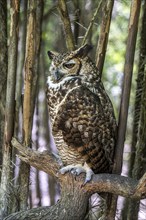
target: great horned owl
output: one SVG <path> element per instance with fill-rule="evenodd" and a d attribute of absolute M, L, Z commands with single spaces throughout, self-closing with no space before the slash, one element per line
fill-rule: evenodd
<path fill-rule="evenodd" d="M 63 174 L 70 171 L 78 175 L 82 172 L 86 173 L 85 183 L 90 181 L 93 172 L 96 173 L 111 172 L 113 161 L 113 156 L 115 147 L 116 131 L 116 122 L 112 105 L 110 100 L 104 88 L 100 78 L 99 73 L 95 65 L 87 55 L 91 47 L 87 44 L 74 51 L 61 54 L 54 52 L 48 50 L 48 55 L 51 60 L 50 71 L 51 76 L 48 77 L 47 84 L 47 97 L 52 126 L 52 130 L 59 154 L 63 163 L 63 166 L 60 171 Z"/>

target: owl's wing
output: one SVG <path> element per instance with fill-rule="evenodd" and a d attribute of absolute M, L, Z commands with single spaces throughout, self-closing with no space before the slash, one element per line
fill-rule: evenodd
<path fill-rule="evenodd" d="M 92 93 L 89 89 L 83 86 L 79 86 L 74 88 L 68 92 L 58 107 L 56 117 L 53 124 L 53 132 L 57 132 L 61 130 L 63 135 L 64 141 L 70 146 L 77 149 L 84 158 L 85 156 L 86 161 L 95 173 L 101 172 L 108 171 L 110 166 L 112 162 L 115 143 L 115 136 L 116 124 L 114 116 L 113 117 L 112 106 L 110 112 L 108 110 L 108 105 L 112 105 L 108 103 L 108 99 L 105 93 L 96 94 Z M 106 100 L 106 102 L 103 101 Z"/>

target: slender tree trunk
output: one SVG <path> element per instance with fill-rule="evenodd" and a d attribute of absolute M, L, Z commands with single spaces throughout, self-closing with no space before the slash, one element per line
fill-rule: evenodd
<path fill-rule="evenodd" d="M 10 3 L 10 34 L 8 54 L 8 68 L 7 83 L 6 100 L 5 121 L 5 126 L 4 130 L 5 134 L 3 149 L 3 155 L 2 174 L 1 178 L 0 199 L 0 214 L 2 218 L 7 215 L 10 214 L 11 210 L 13 204 L 10 202 L 14 199 L 12 199 L 11 190 L 13 183 L 11 183 L 12 177 L 12 167 L 11 165 L 12 155 L 11 140 L 13 135 L 14 129 L 14 121 L 15 99 L 15 90 L 16 78 L 17 56 L 18 34 L 19 9 L 19 0 L 11 0 Z"/>
<path fill-rule="evenodd" d="M 19 41 L 19 47 L 18 56 L 18 60 L 17 73 L 16 90 L 16 98 L 15 115 L 15 136 L 18 136 L 18 133 L 21 133 L 22 136 L 22 132 L 20 128 L 21 128 L 20 124 L 22 124 L 22 119 L 21 122 L 19 118 L 20 108 L 22 108 L 22 94 L 23 76 L 23 72 L 24 62 L 25 54 L 26 36 L 27 18 L 27 5 L 28 1 L 26 0 L 24 1 L 22 1 L 22 5 L 21 6 L 22 10 L 20 20 L 20 24 Z"/>
<path fill-rule="evenodd" d="M 70 50 L 74 50 L 75 48 L 75 46 L 73 34 L 71 29 L 71 25 L 69 16 L 67 7 L 66 2 L 65 0 L 59 0 L 58 3 L 58 9 L 62 20 L 65 33 L 66 41 L 67 49 Z"/>
<path fill-rule="evenodd" d="M 40 48 L 40 43 L 41 27 L 43 12 L 43 1 L 39 0 L 29 0 L 28 2 L 29 6 L 28 7 L 29 11 L 27 25 L 26 49 L 25 60 L 25 73 L 24 88 L 25 86 L 24 94 L 23 115 L 23 140 L 25 147 L 31 146 L 31 136 L 33 117 L 35 103 L 36 89 L 38 73 L 38 64 Z M 27 202 L 28 198 L 29 186 L 29 178 L 30 166 L 23 162 L 20 165 L 20 170 L 18 180 L 18 182 L 21 187 L 20 195 L 19 199 L 20 203 L 20 209 L 22 210 L 26 210 L 28 205 Z"/>
<path fill-rule="evenodd" d="M 113 7 L 114 5 L 114 0 L 107 0 L 105 4 L 104 11 L 102 19 L 101 28 L 100 32 L 99 37 L 98 43 L 96 51 L 96 65 L 99 71 L 100 75 L 102 75 L 102 71 L 103 69 L 104 63 L 106 52 L 108 40 L 109 33 L 111 20 Z"/>
<path fill-rule="evenodd" d="M 139 17 L 141 5 L 141 0 L 133 0 L 131 6 L 130 21 L 129 19 L 128 35 L 126 51 L 124 69 L 124 74 L 122 91 L 122 95 L 121 100 L 119 117 L 118 126 L 118 132 L 116 148 L 115 153 L 115 161 L 114 165 L 113 172 L 114 173 L 120 174 L 121 172 L 123 160 L 123 156 L 124 144 L 126 131 L 128 112 L 129 102 L 131 86 L 132 76 L 133 70 L 133 66 L 135 50 L 137 36 L 138 26 Z M 111 202 L 111 206 L 109 214 L 109 219 L 114 219 L 115 214 L 116 212 L 117 200 L 117 196 L 113 196 L 113 198 Z"/>
<path fill-rule="evenodd" d="M 144 4 L 144 9 L 143 7 L 144 12 L 142 22 L 141 38 L 140 55 L 139 65 L 138 72 L 137 88 L 136 92 L 135 109 L 135 117 L 133 129 L 133 137 L 132 142 L 134 146 L 132 146 L 133 151 L 134 150 L 136 149 L 136 154 L 134 158 L 132 156 L 131 165 L 133 164 L 132 177 L 136 179 L 140 178 L 142 176 L 146 169 L 146 117 L 146 67 L 145 63 L 146 57 L 146 40 L 145 42 L 146 36 L 146 1 Z M 138 219 L 138 214 L 140 201 L 130 201 L 128 212 L 128 218 Z"/>
<path fill-rule="evenodd" d="M 2 149 L 4 141 L 4 132 L 5 114 L 6 95 L 6 89 L 7 71 L 8 60 L 7 55 L 7 1 L 3 0 L 1 0 L 0 3 L 0 51 L 0 83 L 1 81 L 0 86 L 0 168 L 2 165 Z M 0 180 L 1 178 L 1 171 L 0 173 Z"/>

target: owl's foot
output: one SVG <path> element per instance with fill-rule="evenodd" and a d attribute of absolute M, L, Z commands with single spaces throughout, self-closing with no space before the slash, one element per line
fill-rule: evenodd
<path fill-rule="evenodd" d="M 85 173 L 86 175 L 84 183 L 84 185 L 91 180 L 92 175 L 94 174 L 90 167 L 85 163 L 83 166 L 82 164 L 72 165 L 74 164 L 66 166 L 60 169 L 60 173 L 63 174 L 67 173 L 65 172 L 70 172 L 75 175 L 78 175 L 82 173 Z"/>

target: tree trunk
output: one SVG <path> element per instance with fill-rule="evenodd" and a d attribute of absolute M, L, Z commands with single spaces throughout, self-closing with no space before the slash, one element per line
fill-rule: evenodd
<path fill-rule="evenodd" d="M 145 66 L 144 73 L 144 77 L 142 93 L 141 102 L 141 106 L 140 119 L 138 133 L 138 140 L 136 146 L 136 153 L 135 157 L 134 166 L 132 172 L 132 177 L 136 179 L 142 178 L 141 177 L 146 169 L 146 64 L 143 65 Z M 129 206 L 128 215 L 129 219 L 131 219 L 134 215 L 136 220 L 138 217 L 139 206 L 139 202 L 137 202 L 131 201 Z M 146 55 L 145 58 L 146 60 Z M 146 16 L 146 13 L 145 14 Z"/>
<path fill-rule="evenodd" d="M 29 4 L 29 12 L 27 24 L 27 33 L 26 44 L 25 65 L 25 77 L 24 84 L 25 88 L 24 93 L 23 116 L 23 139 L 25 147 L 31 146 L 31 138 L 32 126 L 34 109 L 35 103 L 36 89 L 38 74 L 38 65 L 39 55 L 40 45 L 41 27 L 43 12 L 43 1 L 39 0 L 32 0 L 28 2 Z M 26 210 L 28 206 L 27 201 L 28 201 L 29 181 L 29 174 L 30 168 L 27 164 L 22 162 L 20 165 L 20 170 L 18 180 L 18 184 L 19 184 L 21 188 L 19 196 L 20 208 L 20 210 Z"/>
<path fill-rule="evenodd" d="M 96 51 L 96 65 L 99 71 L 101 77 L 102 76 L 102 72 L 104 64 L 105 57 L 106 53 L 107 46 L 109 33 L 111 20 L 113 7 L 114 5 L 114 0 L 107 0 L 105 4 L 102 20 L 98 43 Z"/>
<path fill-rule="evenodd" d="M 11 140 L 13 135 L 14 129 L 14 121 L 15 99 L 15 91 L 16 77 L 17 55 L 18 33 L 19 10 L 19 0 L 11 0 L 10 3 L 10 13 L 11 11 L 10 17 L 11 15 L 10 24 L 10 37 L 9 41 L 8 60 L 8 69 L 7 82 L 6 101 L 5 122 L 5 126 L 4 130 L 5 134 L 3 149 L 3 156 L 2 173 L 1 177 L 0 198 L 0 215 L 2 218 L 10 213 L 11 213 L 12 208 L 13 204 L 12 202 L 14 194 L 12 195 L 13 182 L 11 182 L 12 180 L 12 167 L 11 163 L 12 159 L 12 155 Z"/>
<path fill-rule="evenodd" d="M 0 92 L 0 101 L 1 99 L 0 106 L 0 168 L 2 164 L 2 149 L 4 138 L 4 131 L 5 115 L 6 89 L 7 71 L 8 58 L 7 57 L 7 3 L 5 0 L 1 0 L 3 1 L 0 1 L 0 39 L 0 46 L 1 50 L 0 55 Z M 1 172 L 0 174 L 0 180 L 1 178 Z"/>
<path fill-rule="evenodd" d="M 22 118 L 21 121 L 19 117 L 20 115 L 20 110 L 22 107 L 23 98 L 22 95 L 23 77 L 24 60 L 25 56 L 26 35 L 27 19 L 27 5 L 28 1 L 26 0 L 24 1 L 22 1 L 22 9 L 20 19 L 20 25 L 19 38 L 18 63 L 17 68 L 16 93 L 16 98 L 15 115 L 15 136 L 19 137 L 18 136 L 18 134 L 20 135 L 21 133 L 21 139 L 22 137 Z M 22 117 L 22 112 L 21 115 Z"/>
<path fill-rule="evenodd" d="M 143 88 L 144 84 L 144 71 L 145 67 L 146 51 L 146 26 L 146 2 L 145 0 L 143 7 L 143 13 L 141 21 L 142 25 L 141 24 L 140 42 L 139 61 L 138 68 L 136 91 L 134 109 L 134 115 L 132 136 L 131 151 L 130 163 L 129 168 L 129 176 L 131 177 L 138 178 L 138 174 L 136 171 L 136 173 L 132 175 L 132 171 L 134 166 L 134 161 L 138 159 L 135 158 L 136 152 L 136 147 L 138 143 L 139 143 L 138 139 L 143 137 L 138 136 L 138 133 L 140 121 L 140 116 L 141 110 L 142 104 L 141 106 Z M 128 214 L 129 218 L 135 216 L 135 219 L 137 219 L 138 212 L 139 206 L 139 202 L 134 201 L 126 200 L 124 205 L 123 214 L 123 215 L 126 219 Z M 136 167 L 138 165 L 137 163 Z M 130 208 L 129 206 L 130 203 Z"/>
<path fill-rule="evenodd" d="M 129 21 L 128 34 L 127 44 L 126 51 L 124 69 L 124 73 L 122 91 L 122 95 L 121 100 L 119 117 L 118 126 L 118 131 L 116 147 L 115 154 L 115 158 L 114 162 L 113 173 L 121 174 L 123 159 L 123 154 L 125 138 L 127 122 L 128 112 L 129 103 L 131 86 L 133 70 L 133 66 L 135 51 L 136 41 L 137 37 L 138 25 L 140 10 L 141 5 L 141 1 L 137 0 L 133 0 L 131 6 L 131 12 Z M 113 197 L 112 201 L 111 202 L 111 210 L 109 214 L 109 218 L 114 218 L 116 211 L 117 201 L 117 197 Z"/>

